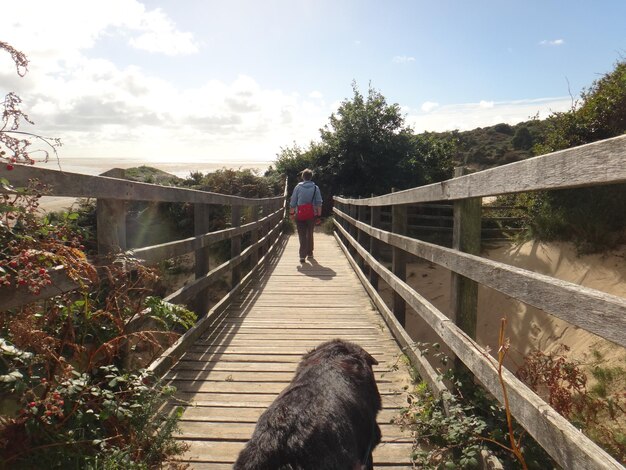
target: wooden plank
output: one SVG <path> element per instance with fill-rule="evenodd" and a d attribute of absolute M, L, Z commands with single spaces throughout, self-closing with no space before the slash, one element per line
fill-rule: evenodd
<path fill-rule="evenodd" d="M 351 221 L 360 225 L 361 229 L 385 243 L 399 247 L 419 257 L 435 263 L 553 315 L 622 346 L 626 348 L 626 299 L 526 270 L 418 240 L 373 228 L 352 219 Z M 338 217 L 350 219 L 345 213 L 336 212 Z"/>
<path fill-rule="evenodd" d="M 263 328 L 255 326 L 238 326 L 234 324 L 228 324 L 231 325 L 230 331 L 237 327 L 237 334 L 248 335 L 266 334 L 274 331 L 278 334 L 291 336 L 294 335 L 307 335 L 321 338 L 329 336 L 332 337 L 348 335 L 363 337 L 380 334 L 380 328 L 373 326 L 369 326 L 365 328 L 352 327 L 344 328 L 333 325 L 326 325 L 322 327 L 318 326 L 308 328 L 304 327 L 295 327 L 289 324 L 285 325 L 276 326 L 272 328 Z"/>
<path fill-rule="evenodd" d="M 217 423 L 202 421 L 187 421 L 183 420 L 179 422 L 179 426 L 186 439 L 218 440 L 238 441 L 246 442 L 252 434 L 256 423 L 234 422 L 221 422 Z M 382 437 L 380 442 L 389 443 L 394 443 L 403 442 L 412 443 L 414 439 L 408 431 L 401 431 L 399 427 L 385 423 L 380 423 Z"/>
<path fill-rule="evenodd" d="M 189 449 L 183 457 L 181 461 L 194 463 L 196 462 L 219 463 L 233 464 L 240 451 L 244 448 L 245 442 L 217 441 L 191 440 L 180 440 L 189 445 Z M 392 463 L 400 465 L 410 465 L 410 457 L 406 452 L 407 446 L 403 444 L 387 443 L 383 443 L 374 450 L 373 456 L 375 467 L 380 464 L 387 465 Z"/>
<path fill-rule="evenodd" d="M 188 351 L 182 356 L 181 360 L 186 360 L 203 361 L 209 364 L 216 363 L 220 363 L 225 366 L 230 363 L 261 364 L 300 363 L 302 354 L 267 354 L 261 355 L 208 353 L 201 350 L 197 351 Z M 380 365 L 384 365 L 390 363 L 396 364 L 398 362 L 396 357 L 379 356 L 377 359 Z"/>
<path fill-rule="evenodd" d="M 295 337 L 292 335 L 279 337 L 275 334 L 269 337 L 262 334 L 254 336 L 254 343 L 261 346 L 276 347 L 290 346 L 309 349 L 318 346 L 322 341 L 320 337 L 313 335 L 308 335 L 304 337 Z M 216 337 L 203 337 L 198 340 L 196 344 L 210 344 L 214 346 L 222 346 L 229 345 L 233 346 L 248 345 L 251 343 L 251 335 L 241 337 L 238 335 L 226 338 L 221 335 Z M 389 338 L 372 336 L 365 338 L 359 335 L 361 339 L 361 343 L 369 345 L 371 347 L 396 347 L 395 341 Z M 331 334 L 326 336 L 332 338 Z"/>
<path fill-rule="evenodd" d="M 233 382 L 229 381 L 213 382 L 206 380 L 200 380 L 196 381 L 188 380 L 177 380 L 169 381 L 169 384 L 175 386 L 179 392 L 200 393 L 198 392 L 237 394 L 241 393 L 258 394 L 270 393 L 277 395 L 286 387 L 287 383 L 261 382 Z M 398 394 L 403 393 L 395 385 L 381 382 L 378 386 L 380 394 Z"/>
<path fill-rule="evenodd" d="M 210 345 L 195 344 L 188 349 L 192 352 L 199 352 L 229 354 L 258 355 L 287 355 L 292 354 L 300 356 L 307 352 L 311 348 L 295 346 L 294 347 L 284 346 L 262 346 L 248 345 L 236 346 L 226 345 L 222 346 L 216 345 Z M 389 355 L 397 353 L 397 349 L 391 347 L 380 346 L 370 349 L 369 353 L 375 357 L 378 355 Z"/>
<path fill-rule="evenodd" d="M 210 422 L 217 423 L 224 422 L 247 423 L 256 423 L 261 415 L 266 409 L 266 407 L 215 407 L 195 406 L 186 409 L 181 420 L 186 421 Z M 388 408 L 380 411 L 377 417 L 378 423 L 389 423 L 400 414 L 400 408 Z"/>
<path fill-rule="evenodd" d="M 344 204 L 379 206 L 462 199 L 476 197 L 483 197 L 531 191 L 593 186 L 626 182 L 626 136 L 620 136 L 500 166 L 455 179 L 366 199 L 349 199 L 335 196 L 335 201 Z"/>
<path fill-rule="evenodd" d="M 268 382 L 281 383 L 285 384 L 291 382 L 294 376 L 295 369 L 290 371 L 272 371 L 268 372 L 258 371 L 229 371 L 182 370 L 177 368 L 164 376 L 169 380 L 202 380 L 218 382 Z M 391 383 L 393 379 L 399 383 L 405 375 L 386 371 L 383 372 L 375 371 L 375 375 L 379 383 Z"/>
<path fill-rule="evenodd" d="M 623 467 L 608 454 L 580 432 L 511 373 L 504 368 L 503 380 L 508 393 L 511 413 L 519 422 L 558 463 L 567 468 L 604 469 L 622 469 Z M 497 362 L 479 345 L 442 313 L 404 282 L 371 257 L 338 223 L 338 229 L 368 263 L 391 288 L 401 294 L 406 301 L 434 330 L 451 349 L 475 375 L 480 382 L 502 403 L 503 395 L 497 371 Z"/>
<path fill-rule="evenodd" d="M 240 393 L 236 394 L 230 393 L 188 392 L 177 391 L 175 395 L 176 399 L 173 401 L 175 405 L 181 405 L 189 407 L 199 407 L 222 408 L 226 407 L 249 408 L 268 407 L 275 399 L 277 394 L 249 393 Z M 381 393 L 381 396 L 384 408 L 401 408 L 406 405 L 407 401 L 406 395 L 396 393 L 392 395 Z M 410 453 L 410 449 L 407 449 L 407 453 Z"/>

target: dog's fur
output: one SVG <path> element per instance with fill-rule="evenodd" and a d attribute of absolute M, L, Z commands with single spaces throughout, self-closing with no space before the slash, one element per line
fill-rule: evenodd
<path fill-rule="evenodd" d="M 372 369 L 378 362 L 358 345 L 340 340 L 334 340 L 322 344 L 303 356 L 292 381 L 261 416 L 250 440 L 240 454 L 234 466 L 235 470 L 363 470 L 373 469 L 372 452 L 381 439 L 380 427 L 376 424 L 376 416 L 381 407 L 381 400 Z"/>

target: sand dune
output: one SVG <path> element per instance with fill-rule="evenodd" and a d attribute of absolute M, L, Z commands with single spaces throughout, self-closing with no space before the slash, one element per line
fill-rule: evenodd
<path fill-rule="evenodd" d="M 484 286 L 480 286 L 478 310 L 478 343 L 497 351 L 497 340 L 501 318 L 506 316 L 508 324 L 507 336 L 511 341 L 508 367 L 516 371 L 524 356 L 536 348 L 549 353 L 564 345 L 570 348 L 568 357 L 589 364 L 594 360 L 595 353 L 600 353 L 604 366 L 623 365 L 626 358 L 625 349 L 539 310 Z M 626 246 L 602 255 L 577 256 L 574 247 L 567 243 L 552 243 L 528 242 L 521 245 L 506 243 L 485 251 L 481 256 L 494 260 L 626 298 Z M 445 314 L 450 315 L 450 272 L 430 262 L 418 261 L 407 266 L 407 282 Z M 417 342 L 440 342 L 438 338 L 415 312 L 409 311 L 407 315 L 407 331 Z M 387 287 L 385 297 L 391 297 Z"/>

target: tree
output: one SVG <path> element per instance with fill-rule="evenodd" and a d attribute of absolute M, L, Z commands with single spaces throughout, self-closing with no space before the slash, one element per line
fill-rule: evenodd
<path fill-rule="evenodd" d="M 320 156 L 322 161 L 318 162 L 325 175 L 333 175 L 336 190 L 343 194 L 351 196 L 366 196 L 372 193 L 380 194 L 388 192 L 397 180 L 398 165 L 412 154 L 411 131 L 405 124 L 398 104 L 389 105 L 381 93 L 370 87 L 366 98 L 360 92 L 354 82 L 352 100 L 343 100 L 336 113 L 331 114 L 328 124 L 320 130 L 322 142 L 324 146 Z"/>
<path fill-rule="evenodd" d="M 533 139 L 531 134 L 529 130 L 526 126 L 520 126 L 515 132 L 512 142 L 513 147 L 517 150 L 530 150 L 533 145 Z"/>
<path fill-rule="evenodd" d="M 264 176 L 275 178 L 279 175 L 289 176 L 291 190 L 296 183 L 299 172 L 308 167 L 314 171 L 314 179 L 320 186 L 324 195 L 324 215 L 329 213 L 333 195 L 364 196 L 387 193 L 393 188 L 404 189 L 447 179 L 451 176 L 452 160 L 458 138 L 454 132 L 440 135 L 430 134 L 415 135 L 405 121 L 398 104 L 389 104 L 380 92 L 370 87 L 367 96 L 362 95 L 353 81 L 353 97 L 343 101 L 336 112 L 330 115 L 328 124 L 320 130 L 320 142 L 311 142 L 308 148 L 303 148 L 294 143 L 292 147 L 282 148 L 273 167 Z"/>
<path fill-rule="evenodd" d="M 580 103 L 575 103 L 569 111 L 553 113 L 548 119 L 548 128 L 545 140 L 538 148 L 538 153 L 547 153 L 620 135 L 626 132 L 626 59 L 616 63 L 613 70 L 592 83 L 589 89 L 582 90 Z"/>
<path fill-rule="evenodd" d="M 278 154 L 273 166 L 271 166 L 265 174 L 265 176 L 284 182 L 283 178 L 288 177 L 289 191 L 293 190 L 293 187 L 297 184 L 299 175 L 302 170 L 306 168 L 312 169 L 314 173 L 318 173 L 317 152 L 314 151 L 319 144 L 311 142 L 309 148 L 305 150 L 294 142 L 293 147 L 282 147 Z"/>

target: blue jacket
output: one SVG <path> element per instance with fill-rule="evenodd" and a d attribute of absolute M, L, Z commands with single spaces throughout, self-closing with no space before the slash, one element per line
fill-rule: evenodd
<path fill-rule="evenodd" d="M 314 206 L 322 206 L 322 198 L 321 193 L 316 184 L 309 180 L 310 181 L 303 181 L 297 184 L 292 194 L 290 201 L 290 207 L 295 208 L 299 205 L 307 204 L 312 202 Z"/>

